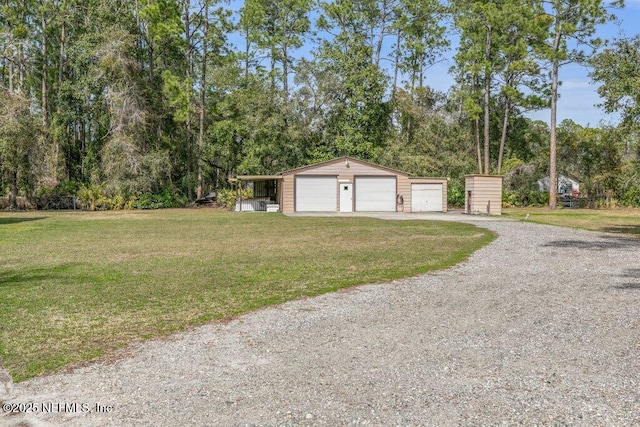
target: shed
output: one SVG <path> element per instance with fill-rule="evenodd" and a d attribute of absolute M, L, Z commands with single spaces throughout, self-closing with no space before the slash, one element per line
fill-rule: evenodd
<path fill-rule="evenodd" d="M 478 213 L 492 215 L 501 215 L 502 201 L 502 188 L 503 176 L 475 175 L 465 175 L 465 213 L 470 214 L 474 214 Z"/>
<path fill-rule="evenodd" d="M 425 212 L 447 212 L 447 178 L 423 178 L 411 177 L 407 173 L 350 157 L 341 157 L 332 160 L 282 172 L 281 208 L 282 212 L 394 212 L 398 211 Z"/>

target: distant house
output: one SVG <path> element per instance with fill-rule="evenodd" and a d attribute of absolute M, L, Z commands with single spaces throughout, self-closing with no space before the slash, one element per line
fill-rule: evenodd
<path fill-rule="evenodd" d="M 565 175 L 559 174 L 558 177 L 558 195 L 564 195 L 574 197 L 578 197 L 580 190 L 580 186 L 578 181 Z M 538 186 L 540 192 L 549 192 L 549 187 L 550 177 L 545 177 L 537 181 Z"/>
<path fill-rule="evenodd" d="M 268 176 L 238 176 L 234 181 L 254 189 L 254 200 L 241 201 L 238 210 L 275 210 L 286 213 L 297 212 L 393 212 L 399 211 L 414 212 L 447 212 L 447 178 L 424 178 L 412 177 L 407 173 L 350 157 L 341 157 L 328 161 L 310 165 Z"/>

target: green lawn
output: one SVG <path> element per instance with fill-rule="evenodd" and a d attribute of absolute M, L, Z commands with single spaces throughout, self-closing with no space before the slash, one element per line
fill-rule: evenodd
<path fill-rule="evenodd" d="M 524 220 L 526 214 L 529 214 L 529 221 L 546 224 L 590 230 L 595 231 L 619 234 L 632 237 L 640 237 L 640 209 L 558 209 L 553 211 L 547 208 L 509 208 L 502 211 L 504 216 L 515 219 Z"/>
<path fill-rule="evenodd" d="M 0 358 L 16 381 L 51 372 L 88 360 L 113 354 L 113 350 L 135 341 L 164 335 L 212 320 L 226 318 L 261 307 L 354 285 L 413 275 L 453 265 L 493 239 L 493 233 L 464 224 L 420 221 L 386 221 L 357 217 L 338 218 L 285 217 L 279 214 L 240 214 L 185 209 L 179 210 L 109 212 L 52 212 L 0 213 Z"/>

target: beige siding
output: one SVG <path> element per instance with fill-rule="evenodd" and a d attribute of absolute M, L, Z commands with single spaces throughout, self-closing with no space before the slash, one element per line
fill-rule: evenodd
<path fill-rule="evenodd" d="M 411 202 L 411 186 L 409 178 L 405 176 L 398 176 L 397 181 L 397 194 L 403 197 L 403 205 L 397 205 L 397 211 L 410 212 Z"/>
<path fill-rule="evenodd" d="M 448 210 L 448 181 L 445 179 L 443 182 L 443 206 L 444 212 L 447 212 Z"/>
<path fill-rule="evenodd" d="M 288 175 L 283 177 L 282 184 L 282 203 L 281 208 L 282 212 L 287 213 L 294 213 L 294 175 Z"/>
<path fill-rule="evenodd" d="M 468 213 L 472 213 L 476 212 L 484 214 L 501 215 L 502 201 L 502 176 L 491 176 L 469 175 L 465 177 L 465 205 Z M 469 201 L 469 192 L 471 192 L 471 198 Z"/>
<path fill-rule="evenodd" d="M 361 163 L 356 160 L 349 159 L 348 166 L 343 159 L 336 159 L 336 160 L 322 164 L 317 167 L 306 168 L 291 172 L 294 174 L 299 176 L 318 175 L 348 177 L 352 177 L 357 175 L 366 176 L 395 176 L 397 173 L 365 163 Z"/>

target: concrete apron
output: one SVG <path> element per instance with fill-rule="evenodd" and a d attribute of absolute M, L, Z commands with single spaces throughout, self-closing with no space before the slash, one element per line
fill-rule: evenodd
<path fill-rule="evenodd" d="M 472 223 L 490 221 L 514 221 L 511 219 L 500 216 L 474 215 L 465 214 L 463 210 L 452 210 L 446 213 L 440 212 L 408 213 L 410 212 L 355 212 L 351 213 L 325 212 L 300 212 L 284 214 L 291 217 L 368 217 L 389 220 L 425 220 L 440 221 L 463 222 L 470 222 Z"/>

